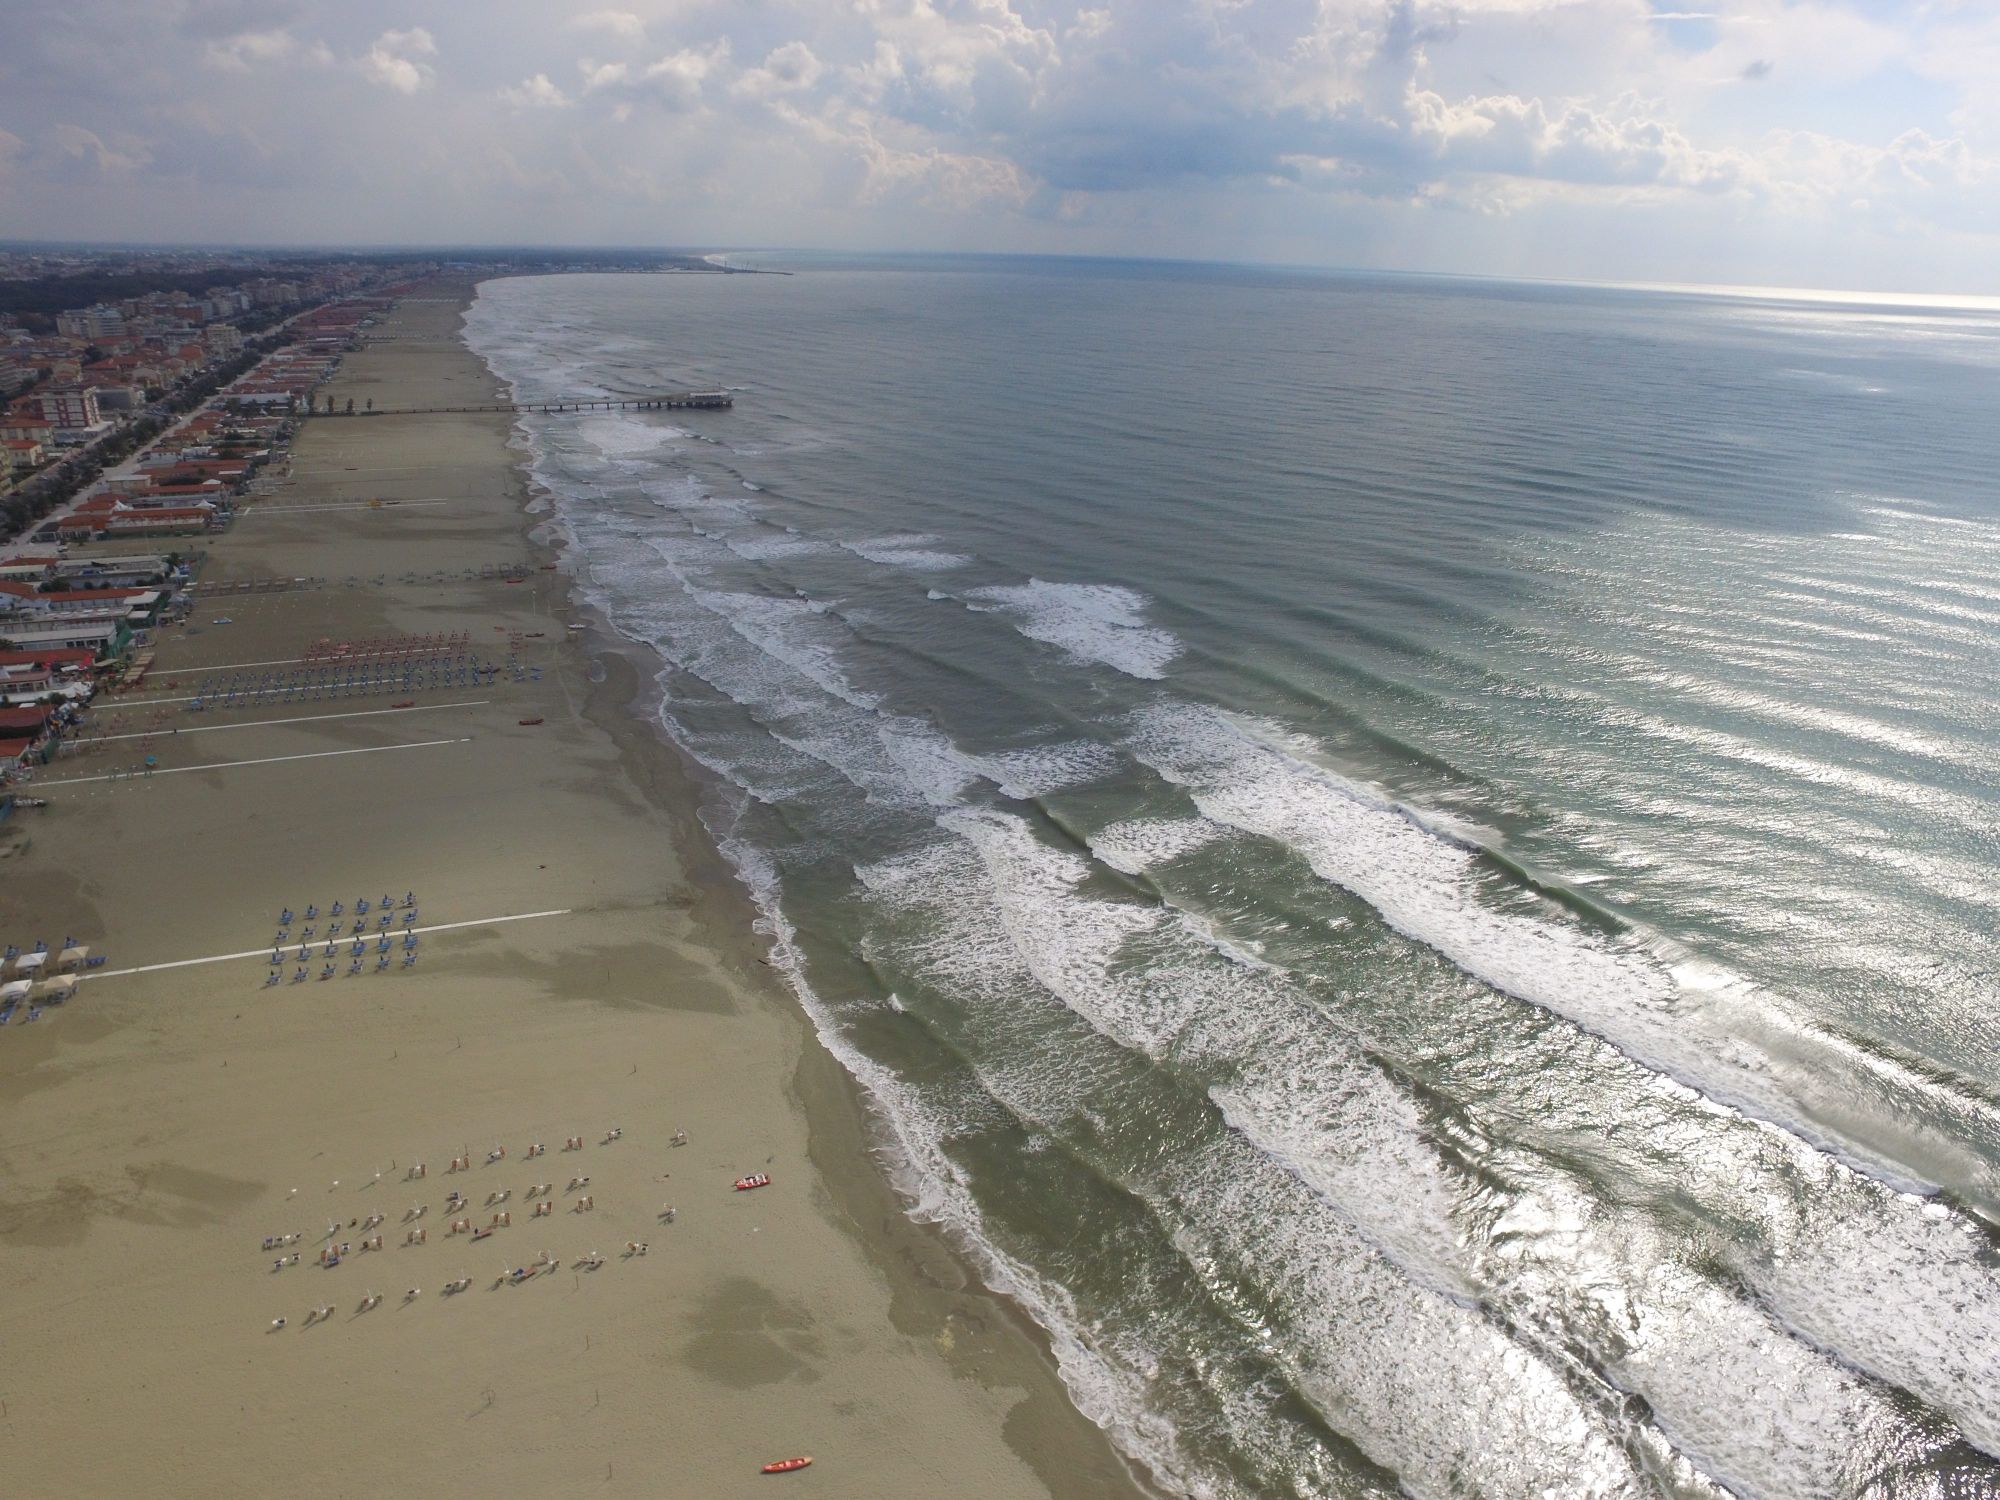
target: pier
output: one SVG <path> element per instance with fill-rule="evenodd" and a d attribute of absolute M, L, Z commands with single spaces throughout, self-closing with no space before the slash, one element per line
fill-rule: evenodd
<path fill-rule="evenodd" d="M 479 403 L 456 405 L 377 406 L 369 409 L 313 411 L 312 415 L 362 418 L 395 415 L 460 413 L 515 414 L 661 409 L 727 409 L 733 407 L 733 395 L 723 390 L 701 390 L 600 397 L 562 397 L 536 401 Z"/>

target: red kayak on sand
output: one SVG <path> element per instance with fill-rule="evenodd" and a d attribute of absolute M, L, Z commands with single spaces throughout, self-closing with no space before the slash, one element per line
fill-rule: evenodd
<path fill-rule="evenodd" d="M 544 717 L 534 717 L 519 719 L 518 724 L 525 726 L 532 726 L 544 723 Z"/>
<path fill-rule="evenodd" d="M 735 1181 L 734 1188 L 738 1191 L 746 1191 L 770 1185 L 771 1179 L 768 1174 L 759 1173 L 753 1175 L 740 1178 Z"/>
<path fill-rule="evenodd" d="M 791 1472 L 810 1466 L 813 1461 L 808 1455 L 768 1463 L 762 1466 L 761 1472 L 767 1474 L 775 1474 Z"/>

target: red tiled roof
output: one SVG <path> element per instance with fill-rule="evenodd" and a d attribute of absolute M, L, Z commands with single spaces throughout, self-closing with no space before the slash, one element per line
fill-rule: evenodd
<path fill-rule="evenodd" d="M 95 652 L 85 648 L 42 648 L 34 649 L 0 651 L 0 667 L 17 666 L 36 666 L 89 665 L 95 662 Z"/>

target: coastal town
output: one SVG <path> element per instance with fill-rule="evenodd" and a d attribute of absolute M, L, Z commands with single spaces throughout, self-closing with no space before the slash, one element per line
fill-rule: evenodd
<path fill-rule="evenodd" d="M 34 333 L 12 314 L 0 322 L 0 389 L 12 391 L 0 423 L 9 470 L 0 480 L 0 724 L 0 818 L 12 812 L 17 788 L 71 746 L 99 692 L 127 692 L 145 682 L 158 632 L 185 620 L 196 596 L 206 540 L 227 531 L 275 468 L 282 472 L 292 435 L 344 354 L 413 282 L 373 269 L 342 267 L 295 279 L 259 278 L 194 294 L 160 291 L 59 312 L 52 332 Z M 273 329 L 246 342 L 245 327 L 276 317 Z"/>

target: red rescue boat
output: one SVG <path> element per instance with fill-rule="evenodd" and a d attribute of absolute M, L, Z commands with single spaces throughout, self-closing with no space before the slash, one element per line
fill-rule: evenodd
<path fill-rule="evenodd" d="M 737 1179 L 734 1184 L 735 1190 L 740 1191 L 752 1190 L 770 1185 L 771 1179 L 768 1174 L 759 1173 Z"/>
<path fill-rule="evenodd" d="M 812 1465 L 813 1459 L 809 1456 L 800 1456 L 764 1464 L 760 1471 L 765 1474 L 778 1474 L 796 1471 Z"/>

